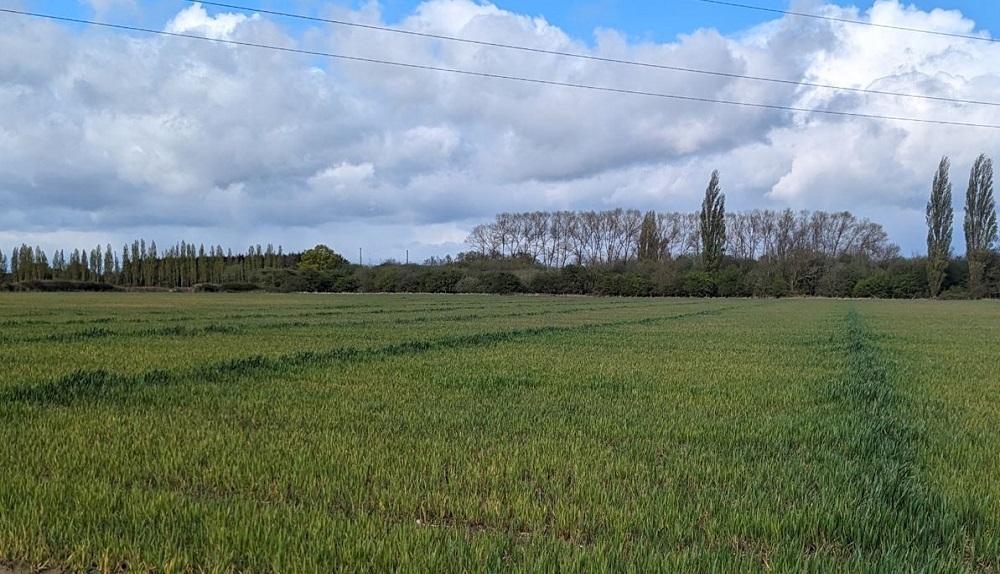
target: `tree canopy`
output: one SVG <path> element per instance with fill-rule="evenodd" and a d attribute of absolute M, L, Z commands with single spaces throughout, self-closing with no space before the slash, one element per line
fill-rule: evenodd
<path fill-rule="evenodd" d="M 969 184 L 967 189 L 964 228 L 967 250 L 966 256 L 969 266 L 969 290 L 974 297 L 982 296 L 982 285 L 988 256 L 997 239 L 997 220 L 996 207 L 993 191 L 993 172 L 992 161 L 983 153 L 976 160 L 971 170 Z"/>
<path fill-rule="evenodd" d="M 948 157 L 942 157 L 933 181 L 931 195 L 926 207 L 926 221 L 928 228 L 927 242 L 928 258 L 928 286 L 931 297 L 936 297 L 940 293 L 947 269 L 951 253 L 953 225 L 952 186 L 949 177 L 950 161 Z"/>
<path fill-rule="evenodd" d="M 311 270 L 323 272 L 329 272 L 350 264 L 344 257 L 337 253 L 325 244 L 320 244 L 301 253 L 298 269 L 303 270 Z"/>
<path fill-rule="evenodd" d="M 702 244 L 702 263 L 708 272 L 716 271 L 721 267 L 726 241 L 725 197 L 721 190 L 718 169 L 712 173 L 704 198 L 700 215 L 700 225 Z"/>

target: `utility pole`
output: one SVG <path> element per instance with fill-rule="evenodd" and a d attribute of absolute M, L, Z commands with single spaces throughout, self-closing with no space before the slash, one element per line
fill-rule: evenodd
<path fill-rule="evenodd" d="M 359 248 L 359 266 L 363 266 L 362 252 L 362 248 L 360 246 Z"/>

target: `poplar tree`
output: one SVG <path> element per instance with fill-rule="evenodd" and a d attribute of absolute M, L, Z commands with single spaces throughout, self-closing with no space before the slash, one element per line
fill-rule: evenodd
<path fill-rule="evenodd" d="M 132 262 L 130 256 L 130 252 L 127 244 L 123 247 L 122 254 L 122 276 L 121 283 L 125 285 L 133 285 L 131 272 L 132 268 Z"/>
<path fill-rule="evenodd" d="M 35 263 L 34 252 L 32 248 L 26 244 L 23 243 L 19 251 L 19 273 L 18 280 L 23 281 L 28 281 L 34 279 L 35 267 Z"/>
<path fill-rule="evenodd" d="M 660 233 L 655 211 L 648 211 L 644 216 L 641 224 L 638 242 L 637 256 L 640 261 L 657 261 L 660 255 L 661 243 Z"/>
<path fill-rule="evenodd" d="M 79 278 L 80 281 L 91 281 L 91 270 L 89 266 L 89 260 L 86 248 L 81 251 L 76 250 L 73 252 L 78 253 L 78 258 L 80 262 L 81 274 Z"/>
<path fill-rule="evenodd" d="M 116 282 L 115 274 L 116 276 L 114 252 L 111 245 L 107 243 L 104 258 L 103 266 L 105 275 L 104 280 L 107 282 L 112 283 Z"/>
<path fill-rule="evenodd" d="M 928 227 L 927 244 L 928 261 L 927 266 L 927 276 L 929 289 L 931 297 L 936 297 L 940 294 L 951 254 L 953 226 L 952 185 L 949 178 L 950 160 L 946 155 L 941 160 L 933 181 L 931 195 L 926 207 L 926 222 Z"/>
<path fill-rule="evenodd" d="M 43 249 L 39 246 L 36 245 L 34 253 L 35 253 L 34 265 L 35 273 L 34 279 L 41 280 L 47 279 L 49 274 L 49 264 L 47 256 Z"/>
<path fill-rule="evenodd" d="M 17 281 L 21 278 L 19 276 L 20 270 L 19 266 L 20 262 L 20 255 L 19 250 L 16 246 L 12 251 L 9 264 L 10 266 L 10 273 L 12 280 Z"/>
<path fill-rule="evenodd" d="M 969 289 L 971 297 L 981 297 L 983 289 L 982 283 L 989 252 L 997 240 L 997 220 L 995 200 L 993 194 L 993 171 L 992 162 L 985 154 L 981 154 L 975 162 L 971 170 L 969 184 L 967 192 L 964 225 L 967 253 L 966 257 L 969 265 Z"/>
<path fill-rule="evenodd" d="M 54 251 L 51 268 L 53 272 L 53 277 L 56 279 L 66 279 L 66 273 L 67 275 L 65 255 L 63 250 L 59 249 Z"/>
<path fill-rule="evenodd" d="M 143 268 L 143 281 L 146 286 L 159 286 L 158 270 L 159 258 L 157 248 L 155 241 L 151 241 L 148 247 L 143 253 L 143 259 L 144 263 Z"/>
<path fill-rule="evenodd" d="M 101 252 L 101 246 L 99 245 L 90 251 L 90 268 L 92 272 L 91 281 L 98 282 L 103 281 L 104 277 L 103 258 Z"/>
<path fill-rule="evenodd" d="M 711 272 L 717 271 L 721 266 L 726 238 L 725 205 L 725 196 L 721 192 L 718 169 L 712 173 L 702 205 L 700 216 L 700 231 L 702 243 L 702 260 L 705 270 Z"/>

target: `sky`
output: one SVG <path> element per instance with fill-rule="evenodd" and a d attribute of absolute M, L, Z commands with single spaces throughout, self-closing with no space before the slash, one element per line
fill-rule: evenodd
<path fill-rule="evenodd" d="M 1000 129 L 860 118 L 598 91 L 342 60 L 0 13 L 0 251 L 22 244 L 68 249 L 154 240 L 161 246 L 183 241 L 234 248 L 272 243 L 294 252 L 322 243 L 366 263 L 457 254 L 472 227 L 503 211 L 628 208 L 663 211 L 696 211 L 713 168 L 720 170 L 728 209 L 847 210 L 882 224 L 907 255 L 925 252 L 924 208 L 939 158 L 951 157 L 956 215 L 955 251 L 962 251 L 961 219 L 969 168 L 980 152 L 1000 160 Z M 954 100 L 1000 103 L 1000 43 L 811 19 L 692 0 L 647 3 L 605 0 L 551 2 L 450 0 L 343 2 L 316 0 L 221 0 L 250 10 L 216 7 L 183 0 L 0 0 L 0 7 L 205 37 L 426 66 L 669 95 L 868 115 L 1000 125 L 1000 105 L 959 103 Z M 992 39 L 1000 29 L 1000 6 L 992 0 L 836 0 L 744 0 L 742 4 Z M 269 10 L 541 49 L 792 82 L 777 83 L 643 67 L 443 41 L 254 12 Z M 796 82 L 937 97 L 933 100 L 802 86 Z"/>

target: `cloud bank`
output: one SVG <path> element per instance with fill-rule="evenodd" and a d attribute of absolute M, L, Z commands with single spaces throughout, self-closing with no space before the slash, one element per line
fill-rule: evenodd
<path fill-rule="evenodd" d="M 729 209 L 772 208 L 847 210 L 882 223 L 905 253 L 924 251 L 923 209 L 939 157 L 951 155 L 959 211 L 970 164 L 982 151 L 1000 161 L 998 130 L 849 118 L 558 87 L 311 56 L 189 39 L 66 25 L 5 14 L 0 20 L 0 249 L 25 241 L 55 248 L 147 238 L 166 244 L 182 239 L 239 248 L 250 243 L 279 243 L 295 251 L 322 241 L 353 258 L 363 246 L 368 261 L 456 253 L 469 229 L 500 211 L 631 208 L 671 211 L 697 209 L 712 169 L 720 169 Z M 465 0 L 427 0 L 399 24 L 409 30 L 671 66 L 957 99 L 1000 102 L 1000 45 L 787 16 L 728 37 L 700 28 L 662 45 L 634 40 L 613 29 L 597 30 L 592 43 L 573 38 L 544 20 Z M 194 3 L 161 25 L 164 31 L 397 62 L 655 93 L 860 113 L 1000 124 L 1000 108 L 856 93 L 630 66 L 328 25 L 292 30 L 272 16 L 210 12 Z M 892 0 L 879 0 L 865 10 L 818 4 L 813 9 L 830 16 L 962 34 L 987 35 L 957 11 L 924 12 Z M 325 16 L 377 25 L 384 23 L 376 3 L 355 11 L 330 6 Z M 93 0 L 94 9 L 140 9 L 131 1 Z"/>

